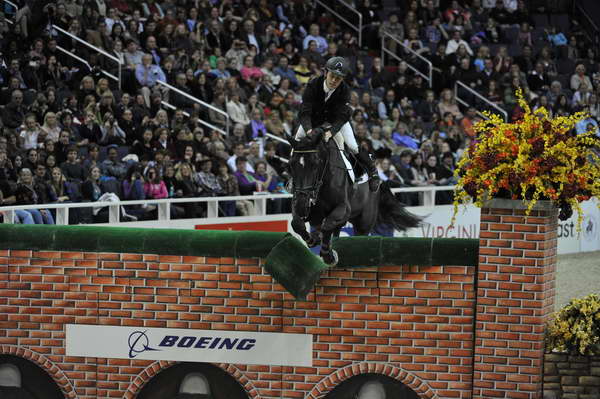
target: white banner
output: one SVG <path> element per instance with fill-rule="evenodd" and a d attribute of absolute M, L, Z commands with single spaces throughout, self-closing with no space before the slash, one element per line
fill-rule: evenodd
<path fill-rule="evenodd" d="M 304 334 L 224 331 L 108 326 L 67 324 L 66 329 L 66 356 L 75 356 L 132 359 L 230 363 L 267 365 L 312 367 L 312 334 Z"/>

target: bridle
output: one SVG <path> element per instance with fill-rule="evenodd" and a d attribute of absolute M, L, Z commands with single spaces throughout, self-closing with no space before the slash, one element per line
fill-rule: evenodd
<path fill-rule="evenodd" d="M 316 204 L 317 199 L 321 188 L 323 183 L 324 178 L 328 165 L 329 161 L 329 157 L 327 157 L 320 177 L 316 179 L 315 183 L 312 186 L 297 188 L 295 184 L 292 187 L 292 193 L 295 199 L 297 193 L 306 195 L 309 199 L 309 208 Z M 317 150 L 293 150 L 292 155 L 295 153 L 301 154 L 306 153 L 317 153 Z M 307 220 L 310 213 L 309 211 L 306 216 L 301 219 Z"/>

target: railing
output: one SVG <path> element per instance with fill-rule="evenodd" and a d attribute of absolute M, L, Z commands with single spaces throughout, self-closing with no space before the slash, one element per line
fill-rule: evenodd
<path fill-rule="evenodd" d="M 385 53 L 399 61 L 405 61 L 410 69 L 425 79 L 428 82 L 430 89 L 433 85 L 433 67 L 431 61 L 416 52 L 405 44 L 395 36 L 385 31 L 381 38 L 381 56 L 382 64 L 386 65 L 385 64 Z M 399 45 L 406 51 L 412 54 L 426 64 L 428 68 L 427 74 L 424 73 L 411 64 L 405 59 L 399 56 L 395 53 L 386 47 L 385 43 L 387 37 L 388 38 L 394 41 Z"/>
<path fill-rule="evenodd" d="M 589 13 L 585 10 L 583 5 L 577 1 L 573 1 L 573 16 L 576 17 L 580 24 L 583 26 L 585 34 L 587 35 L 590 42 L 594 47 L 595 50 L 598 50 L 600 43 L 600 29 L 592 19 Z"/>
<path fill-rule="evenodd" d="M 456 81 L 454 88 L 454 96 L 457 102 L 463 105 L 468 107 L 470 104 L 465 101 L 459 97 L 459 86 L 464 89 L 470 92 L 470 93 L 486 103 L 496 110 L 501 114 L 502 114 L 506 122 L 508 122 L 508 113 L 503 109 L 496 104 L 492 102 L 470 87 L 466 85 L 460 81 Z M 485 115 L 478 111 L 476 112 L 484 118 L 487 119 Z"/>
<path fill-rule="evenodd" d="M 223 135 L 227 135 L 226 131 L 208 122 L 207 122 L 200 118 L 197 118 L 197 121 L 201 124 L 221 133 Z M 161 104 L 168 108 L 172 110 L 177 110 L 177 107 L 176 107 L 169 103 L 163 100 L 162 99 Z M 189 118 L 191 116 L 188 112 L 184 111 L 182 111 L 183 115 Z"/>
<path fill-rule="evenodd" d="M 85 65 L 91 70 L 92 68 L 86 60 L 78 56 L 58 45 L 57 44 L 56 48 L 63 53 L 69 56 Z M 119 77 L 116 76 L 102 69 L 99 71 L 104 74 L 106 76 L 118 82 L 119 82 Z"/>
<path fill-rule="evenodd" d="M 350 5 L 346 3 L 346 2 L 342 0 L 338 0 L 338 2 L 348 8 L 352 12 L 358 16 L 358 26 L 348 20 L 343 16 L 328 5 L 324 1 L 316 0 L 318 4 L 327 10 L 356 31 L 357 31 L 359 48 L 362 48 L 362 33 L 363 25 L 362 21 L 363 19 L 362 14 Z"/>
<path fill-rule="evenodd" d="M 163 81 L 157 80 L 157 83 L 195 102 L 200 105 L 210 109 L 220 114 L 225 116 L 226 120 L 226 127 L 225 131 L 201 119 L 198 119 L 200 123 L 211 128 L 221 132 L 223 134 L 228 135 L 230 128 L 230 118 L 228 113 L 189 94 Z M 170 104 L 163 102 L 163 104 L 173 109 L 176 108 Z"/>
<path fill-rule="evenodd" d="M 104 56 L 114 61 L 118 64 L 118 77 L 117 82 L 118 80 L 119 90 L 121 87 L 121 83 L 122 79 L 121 78 L 123 63 L 121 59 L 111 54 L 100 48 L 95 46 L 65 30 L 56 25 L 52 24 L 52 28 L 61 33 L 66 35 L 82 44 Z"/>
<path fill-rule="evenodd" d="M 13 24 L 17 22 L 16 19 L 16 15 L 19 10 L 19 8 L 16 4 L 11 1 L 7 0 L 3 0 L 4 2 L 14 8 L 14 11 L 15 21 L 13 21 L 7 18 L 5 18 L 6 22 L 10 24 Z M 3 9 L 6 10 L 6 7 Z"/>
<path fill-rule="evenodd" d="M 292 194 L 257 194 L 255 195 L 216 197 L 176 198 L 169 199 L 103 202 L 57 203 L 0 207 L 0 212 L 4 214 L 4 224 L 14 224 L 15 210 L 40 209 L 56 209 L 56 217 L 55 224 L 60 225 L 68 225 L 69 215 L 69 210 L 75 208 L 96 208 L 109 207 L 109 223 L 119 223 L 120 219 L 122 206 L 151 204 L 157 206 L 158 216 L 157 221 L 165 221 L 170 220 L 170 204 L 195 203 L 207 203 L 207 213 L 206 218 L 219 218 L 219 202 L 225 201 L 250 200 L 255 203 L 256 216 L 266 216 L 267 200 L 272 199 L 279 199 L 292 198 Z M 391 189 L 395 193 L 423 193 L 423 206 L 430 207 L 435 206 L 435 194 L 439 191 L 452 191 L 455 186 L 428 186 L 426 187 L 412 187 Z"/>

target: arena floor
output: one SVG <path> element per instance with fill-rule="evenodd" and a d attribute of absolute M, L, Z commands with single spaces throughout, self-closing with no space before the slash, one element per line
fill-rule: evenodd
<path fill-rule="evenodd" d="M 600 251 L 575 254 L 563 255 L 558 256 L 557 277 L 556 310 L 568 303 L 571 298 L 584 296 L 591 293 L 595 293 L 600 294 Z"/>

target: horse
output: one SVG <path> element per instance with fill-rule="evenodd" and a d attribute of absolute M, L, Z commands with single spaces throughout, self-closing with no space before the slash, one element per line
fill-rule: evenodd
<path fill-rule="evenodd" d="M 353 184 L 341 151 L 333 140 L 323 141 L 322 131 L 297 141 L 292 139 L 293 154 L 290 160 L 294 195 L 292 203 L 292 228 L 311 248 L 321 244 L 320 255 L 324 262 L 332 266 L 337 264 L 338 258 L 336 251 L 331 248 L 332 236 L 339 236 L 341 229 L 349 220 L 352 224 L 356 235 L 367 235 L 372 232 L 377 223 L 385 223 L 400 231 L 420 225 L 422 218 L 406 211 L 404 207 L 395 197 L 386 181 L 375 194 L 370 191 L 367 184 Z M 308 232 L 305 225 L 308 220 L 313 230 Z"/>

